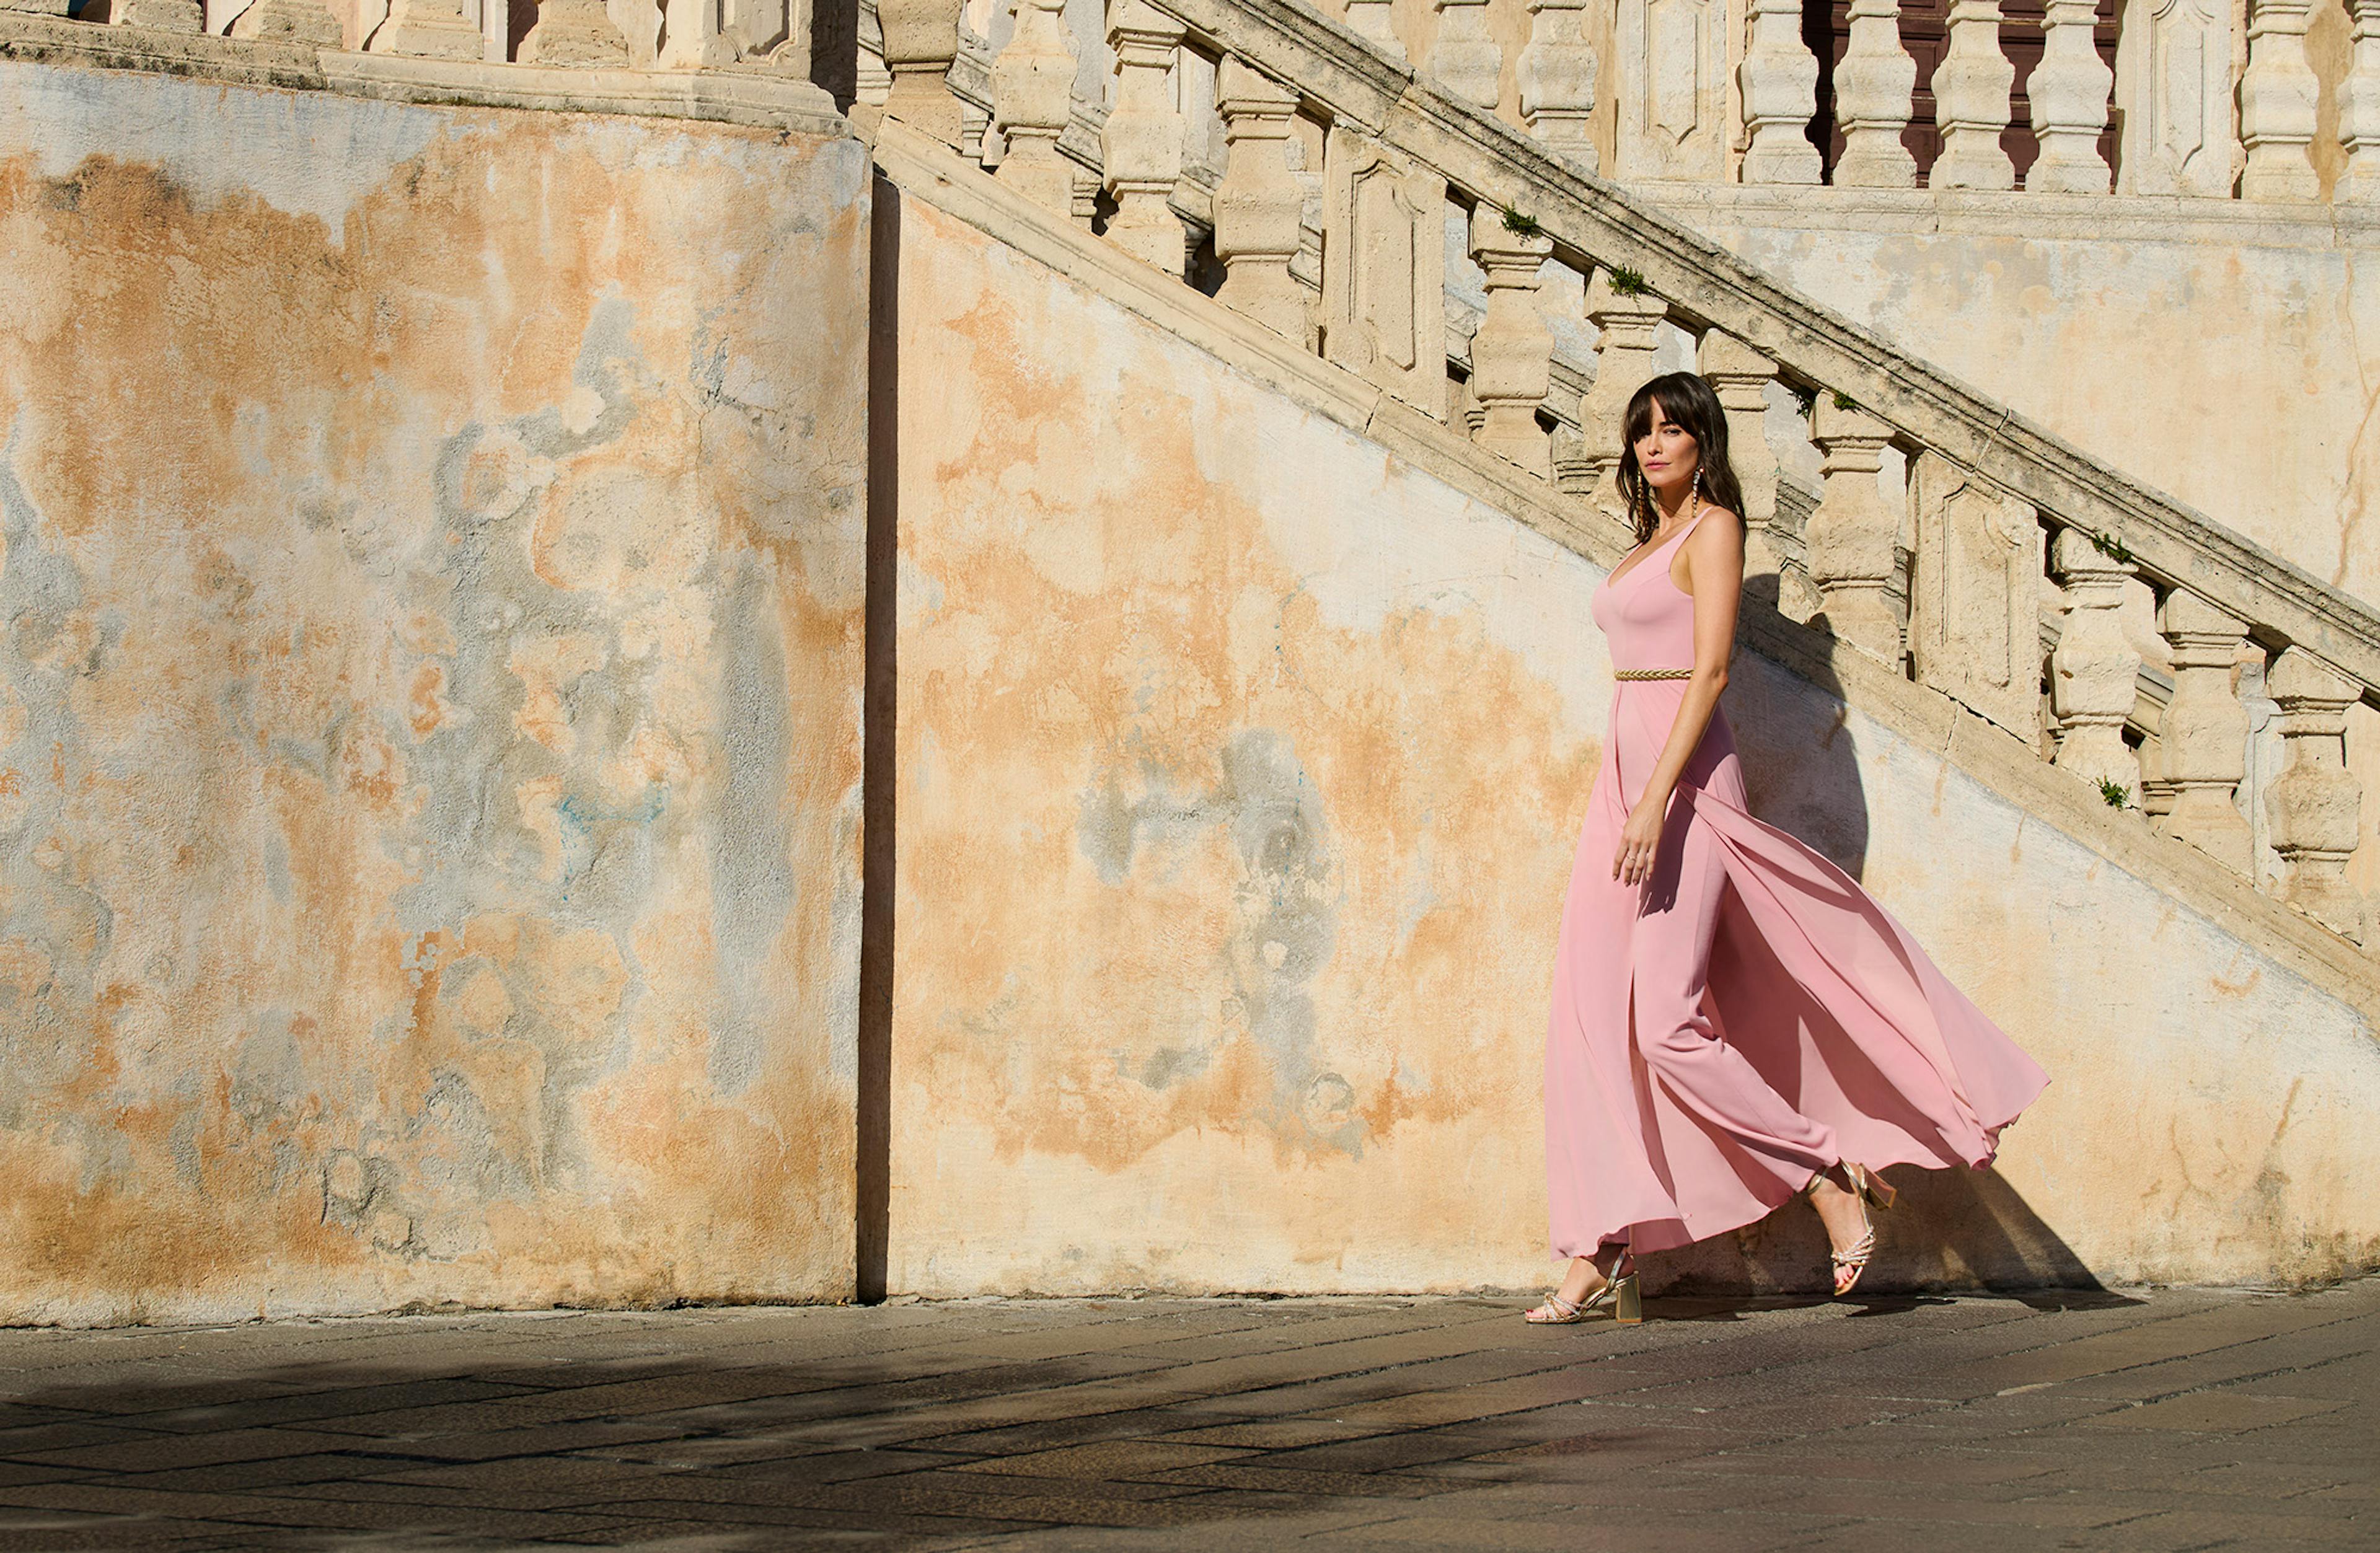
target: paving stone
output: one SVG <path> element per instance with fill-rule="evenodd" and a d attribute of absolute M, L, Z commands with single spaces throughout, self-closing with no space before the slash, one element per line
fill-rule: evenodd
<path fill-rule="evenodd" d="M 2168 1289 L 2107 1295 L 1749 1301 L 1663 1297 L 1643 1327 L 1528 1328 L 1515 1300 L 1051 1301 L 293 1322 L 176 1332 L 1 1334 L 0 1546 L 491 1550 L 537 1543 L 723 1550 L 848 1547 L 1221 1553 L 1311 1547 L 1693 1547 L 1934 1549 L 2380 1547 L 2373 1410 L 2380 1381 L 2380 1280 L 2304 1297 Z"/>
<path fill-rule="evenodd" d="M 470 1462 L 554 1453 L 613 1445 L 682 1438 L 686 1431 L 667 1426 L 636 1422 L 582 1421 L 565 1424 L 479 1432 L 373 1438 L 368 1446 L 372 1452 L 388 1457 L 455 1462 Z"/>
<path fill-rule="evenodd" d="M 270 1458 L 301 1456 L 352 1445 L 353 1439 L 339 1435 L 273 1428 L 255 1428 L 199 1435 L 150 1435 L 23 1453 L 16 1460 L 40 1464 L 53 1464 L 88 1471 L 152 1472 Z"/>
<path fill-rule="evenodd" d="M 2344 1523 L 2330 1518 L 2264 1513 L 2247 1515 L 2192 1508 L 2144 1516 L 2119 1528 L 2130 1537 L 2153 1542 L 2171 1538 L 2170 1547 L 2202 1547 L 2217 1538 L 2236 1539 L 2241 1546 L 2268 1547 L 2292 1544 L 2331 1547 L 2380 1547 L 2380 1530 L 2368 1522 Z"/>
<path fill-rule="evenodd" d="M 1394 1430 L 1395 1425 L 1370 1426 L 1353 1424 L 1335 1418 L 1293 1418 L 1255 1421 L 1183 1429 L 1161 1438 L 1185 1443 L 1280 1450 L 1360 1438 L 1368 1438 Z"/>
<path fill-rule="evenodd" d="M 1193 1445 L 1148 1440 L 1125 1440 L 1031 1452 L 970 1463 L 958 1471 L 980 1474 L 1016 1474 L 1045 1477 L 1088 1478 L 1137 1477 L 1170 1469 L 1208 1464 L 1257 1454 L 1249 1449 Z"/>
<path fill-rule="evenodd" d="M 199 1553 L 206 1548 L 255 1547 L 254 1528 L 186 1522 L 146 1522 L 96 1515 L 19 1520 L 12 1516 L 0 1516 L 0 1547 L 15 1553 L 45 1553 L 49 1550 L 104 1549 L 112 1553 L 146 1553 L 152 1549 L 174 1549 L 177 1553 Z"/>
<path fill-rule="evenodd" d="M 2218 1390 L 2194 1393 L 2098 1415 L 2086 1421 L 2086 1427 L 2168 1429 L 2205 1433 L 2231 1434 L 2290 1423 L 2347 1408 L 2348 1402 L 2270 1397 Z"/>
<path fill-rule="evenodd" d="M 1964 1487 L 2028 1482 L 2053 1477 L 2057 1469 L 2044 1461 L 1961 1457 L 1937 1452 L 1887 1458 L 1855 1452 L 1833 1454 L 1806 1454 L 1807 1447 L 1796 1447 L 1794 1454 L 1750 1450 L 1682 1461 L 1665 1470 L 1677 1474 L 1774 1479 L 1789 1482 L 1853 1482 L 1866 1480 L 1923 1483 L 1937 1486 L 1956 1486 Z"/>
<path fill-rule="evenodd" d="M 1124 1438 L 1145 1438 L 1182 1432 L 1185 1426 L 1201 1426 L 1212 1422 L 1212 1414 L 1172 1407 L 1127 1407 L 1019 1424 L 966 1429 L 946 1435 L 930 1435 L 904 1441 L 901 1449 L 961 1452 L 978 1455 L 1000 1455 Z"/>
<path fill-rule="evenodd" d="M 1342 1497 L 1420 1498 L 1456 1490 L 1458 1486 L 1444 1481 L 1385 1473 L 1335 1472 L 1234 1462 L 1173 1469 L 1151 1474 L 1151 1482 Z"/>

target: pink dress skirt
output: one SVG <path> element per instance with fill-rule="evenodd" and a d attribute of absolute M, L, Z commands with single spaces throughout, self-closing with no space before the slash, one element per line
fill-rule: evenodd
<path fill-rule="evenodd" d="M 1752 817 L 1730 729 L 1717 712 L 1676 785 L 1650 879 L 1632 886 L 1611 878 L 1621 829 L 1669 739 L 1686 680 L 1616 681 L 1605 745 L 1562 912 L 1544 1071 L 1551 1250 L 1557 1257 L 1593 1254 L 1607 1242 L 1658 1252 L 1737 1229 L 1782 1205 L 1839 1158 L 1868 1165 L 1987 1166 L 2000 1133 L 2045 1086 L 2048 1075 L 1946 979 L 1904 928 L 1842 870 L 1792 837 Z M 1617 670 L 1684 669 L 1693 665 L 1693 601 L 1670 577 L 1670 555 L 1691 524 L 1597 589 L 1591 607 Z"/>

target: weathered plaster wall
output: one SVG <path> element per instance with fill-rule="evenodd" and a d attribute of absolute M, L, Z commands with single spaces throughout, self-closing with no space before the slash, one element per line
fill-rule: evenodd
<path fill-rule="evenodd" d="M 1552 940 L 1603 721 L 1609 664 L 1585 607 L 1599 573 L 1581 558 L 919 200 L 903 200 L 900 287 L 899 533 L 897 966 L 892 997 L 890 1288 L 928 1292 L 1408 1289 L 1534 1284 L 1546 1274 L 1539 1074 Z M 2380 1046 L 2360 1017 L 2236 938 L 1805 683 L 1748 657 L 1729 697 L 1761 809 L 1856 869 L 2057 1078 L 1990 1172 L 1917 1175 L 1887 1228 L 1883 1280 L 2322 1278 L 2380 1251 L 2379 1140 L 2362 1121 L 2380 1101 Z M 1665 1265 L 1659 1277 L 1751 1285 L 1819 1282 L 1824 1242 L 1804 1207 Z"/>
<path fill-rule="evenodd" d="M 2366 602 L 2380 602 L 2380 536 L 2365 515 L 2380 498 L 2380 444 L 2371 415 L 2380 386 L 2380 272 L 2360 255 L 2373 245 L 2369 231 L 2335 229 L 2326 212 L 2264 214 L 2252 204 L 2209 212 L 2209 201 L 2059 200 L 2048 213 L 2018 208 L 2022 196 L 1968 196 L 1964 206 L 1936 210 L 1933 196 L 1826 191 L 1788 200 L 1766 189 L 1641 189 L 1707 237 L 1791 286 L 1996 398 L 2098 458 L 2173 496 Z"/>
<path fill-rule="evenodd" d="M 865 431 L 866 153 L 858 144 L 682 123 L 421 108 L 95 72 L 8 65 L 0 88 L 0 1320 L 99 1321 L 382 1308 L 411 1301 L 515 1304 L 846 1294 L 850 1287 Z"/>

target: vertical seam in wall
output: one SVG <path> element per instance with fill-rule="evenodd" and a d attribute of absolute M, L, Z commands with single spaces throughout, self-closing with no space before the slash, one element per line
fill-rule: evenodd
<path fill-rule="evenodd" d="M 863 1304 L 884 1299 L 889 1261 L 890 1070 L 894 951 L 897 580 L 897 478 L 899 190 L 880 174 L 873 179 L 869 240 L 868 442 L 863 734 L 863 864 L 859 1005 L 856 1073 L 856 1298 Z"/>

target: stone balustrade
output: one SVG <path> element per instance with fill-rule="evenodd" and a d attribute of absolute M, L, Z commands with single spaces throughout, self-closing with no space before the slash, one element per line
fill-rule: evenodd
<path fill-rule="evenodd" d="M 2362 905 L 2350 880 L 2361 790 L 2341 735 L 2349 708 L 2380 686 L 2380 618 L 2066 448 L 1908 362 L 1879 362 L 1876 342 L 1823 341 L 1840 323 L 1796 315 L 1713 248 L 1613 211 L 1575 145 L 1548 145 L 1494 115 L 1485 55 L 1455 91 L 1284 0 L 1118 0 L 1109 12 L 1111 96 L 1075 110 L 1106 128 L 1082 144 L 1114 195 L 1114 212 L 1093 228 L 1135 258 L 1193 283 L 1202 248 L 1220 273 L 1217 298 L 1281 337 L 1345 368 L 1617 528 L 1620 417 L 1631 394 L 1682 344 L 1722 394 L 1746 482 L 1753 607 L 1809 624 L 1844 652 L 1937 692 L 2073 781 L 2119 824 L 2138 824 L 2265 889 L 2336 935 L 2361 940 Z M 2006 95 L 2006 62 L 1989 46 L 1997 0 L 1961 0 L 1954 9 L 1946 158 L 1961 187 L 2008 187 L 1991 94 Z M 1857 142 L 1879 167 L 1898 152 L 1890 0 L 1858 0 L 1870 69 Z M 2107 187 L 2087 112 L 2034 96 L 2046 163 L 2072 187 Z M 1543 313 L 1549 263 L 1587 278 L 1571 303 L 1595 333 L 1592 364 L 1562 360 Z M 1458 361 L 1450 359 L 1445 243 L 1456 225 L 1486 300 Z M 2241 684 L 2267 661 L 2283 752 L 2268 780 L 2251 780 L 2251 724 Z M 1035 77 L 1001 67 L 1012 51 L 1047 49 L 1019 24 L 1002 45 L 988 77 L 994 119 L 1053 114 L 1003 103 Z M 1296 149 L 1319 143 L 1319 284 L 1294 275 L 1313 168 Z M 1806 443 L 1801 474 L 1780 463 L 1765 430 L 1772 402 L 1799 401 Z M 1220 138 L 1225 148 L 1211 188 L 1193 191 L 1192 150 Z M 1463 39 L 1479 7 L 1448 3 L 1439 18 Z M 2145 612 L 2162 651 L 2144 656 L 2134 611 Z M 1566 17 L 1536 37 L 1578 49 Z M 1556 428 L 1576 428 L 1566 457 L 1548 449 Z M 1761 106 L 1790 114 L 1794 94 L 1777 91 Z M 1184 80 L 1207 82 L 1203 103 L 1182 95 Z M 2096 59 L 2067 61 L 2081 82 Z"/>
<path fill-rule="evenodd" d="M 1597 182 L 1574 132 L 1593 81 L 1574 6 L 1537 3 L 1519 88 L 1539 136 L 1496 115 L 1484 54 L 1458 91 L 1293 0 L 1112 0 L 1095 40 L 1070 32 L 1058 0 L 1012 0 L 990 32 L 964 28 L 957 0 L 877 0 L 859 14 L 858 86 L 895 119 L 982 162 L 1022 198 L 1377 386 L 1616 535 L 1620 413 L 1661 361 L 1699 362 L 1720 392 L 1745 474 L 1754 606 L 1823 633 L 1839 658 L 1934 691 L 2104 800 L 2116 822 L 2145 825 L 2350 940 L 2363 937 L 2364 906 L 2353 882 L 2362 792 L 2346 723 L 2359 703 L 2380 705 L 2380 616 L 1792 296 L 1701 239 Z M 807 55 L 805 11 L 669 0 L 687 19 L 674 47 L 626 32 L 599 0 L 542 0 L 514 49 L 518 62 L 572 67 L 784 67 Z M 2243 187 L 2269 197 L 2303 198 L 2302 12 L 2255 0 L 2242 102 Z M 396 0 L 365 30 L 315 0 L 257 0 L 214 26 L 233 37 L 458 60 L 486 15 L 473 0 Z M 2005 187 L 1996 0 L 1958 0 L 1938 84 L 1947 164 L 1965 187 Z M 2104 188 L 2087 25 L 2051 1 L 2051 38 L 2032 99 L 2043 167 L 2071 188 Z M 1850 134 L 1859 164 L 1895 179 L 1909 73 L 1889 26 L 1894 0 L 1854 0 Z M 1779 81 L 1748 92 L 1750 165 L 1779 178 L 1807 172 L 1791 130 L 1808 82 L 1776 13 L 1754 8 L 1753 53 L 1778 55 Z M 2341 132 L 2352 153 L 2340 190 L 2380 184 L 2375 7 L 2360 4 Z M 1459 369 L 1449 360 L 1446 261 L 1453 251 L 1484 274 L 1485 307 Z M 1595 333 L 1592 364 L 1560 360 L 1542 297 L 1549 265 L 1566 268 L 1573 306 Z M 194 28 L 188 8 L 111 0 L 107 26 Z M 1765 429 L 1788 402 L 1801 406 L 1803 456 L 1780 462 Z M 2269 697 L 2278 757 L 2257 757 L 2243 684 Z M 1649 55 L 1705 48 L 1703 35 L 1655 18 Z M 1466 39 L 1480 6 L 1444 0 L 1439 43 Z M 1674 130 L 1702 110 L 1680 98 L 1645 122 Z"/>
<path fill-rule="evenodd" d="M 2317 172 L 2317 79 L 2306 51 L 2313 0 L 2248 0 L 2238 43 L 2230 13 L 2205 0 L 2128 11 L 2112 69 L 2095 46 L 2094 0 L 2048 0 L 2039 59 L 2020 82 L 1998 0 L 1953 0 L 1946 48 L 1928 80 L 1941 150 L 1922 168 L 1906 146 L 1918 67 L 1900 39 L 1900 0 L 1852 0 L 1847 49 L 1828 80 L 1803 35 L 1802 5 L 1754 0 L 1737 23 L 1713 0 L 1617 0 L 1599 17 L 1585 0 L 1431 0 L 1427 38 L 1401 38 L 1387 0 L 1345 0 L 1345 28 L 1398 64 L 1424 46 L 1410 67 L 1455 98 L 1508 117 L 1578 169 L 1622 178 L 1799 186 L 2176 195 L 2278 200 L 2380 201 L 2380 0 L 2350 0 L 2347 73 L 2337 92 L 2340 172 L 2327 190 Z M 808 67 L 811 6 L 797 0 L 649 0 L 650 24 L 621 24 L 631 12 L 599 0 L 549 0 L 508 9 L 487 0 L 91 0 L 76 14 L 100 22 L 422 57 L 585 67 Z M 962 6 L 941 0 L 857 0 L 855 97 L 874 105 L 898 100 L 903 119 L 955 146 L 973 142 L 989 118 L 988 91 L 953 90 Z M 1120 40 L 1101 9 L 1026 5 L 1027 49 L 1010 68 L 1052 79 L 1087 60 L 1096 77 L 1116 82 Z M 1052 128 L 1020 102 L 1024 159 L 1008 176 L 1048 192 L 1061 180 L 1055 152 L 1075 163 L 1067 195 L 1081 212 L 1100 190 L 1097 154 L 1086 150 L 1116 91 L 1075 107 L 1090 121 Z M 1003 49 L 1020 13 L 1014 0 L 978 1 Z M 1823 109 L 1845 142 L 1830 166 L 1809 136 Z M 1615 100 L 1598 104 L 1599 37 L 1614 50 Z M 2006 150 L 2010 136 L 2031 135 L 2035 152 L 2021 178 Z M 57 15 L 62 0 L 0 0 L 0 8 Z M 2101 149 L 2110 123 L 2121 130 L 2114 167 Z M 2013 91 L 2028 98 L 2030 116 L 2010 127 Z M 1490 22 L 1500 4 L 1514 6 L 1514 23 Z M 972 96 L 978 122 L 962 122 Z"/>

